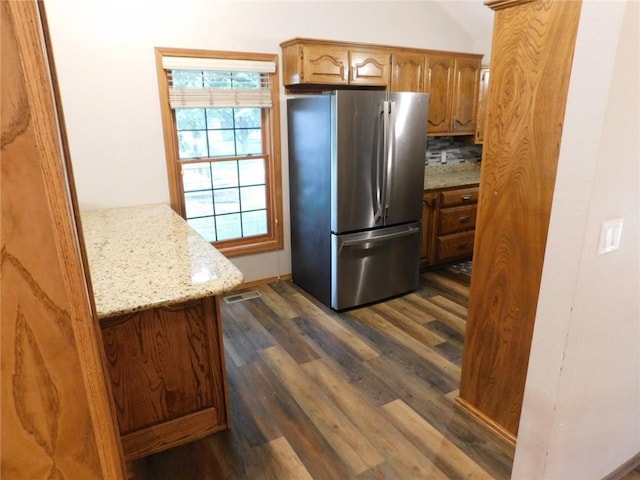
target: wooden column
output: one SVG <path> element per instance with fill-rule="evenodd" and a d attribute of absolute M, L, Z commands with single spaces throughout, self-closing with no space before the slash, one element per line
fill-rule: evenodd
<path fill-rule="evenodd" d="M 2 453 L 0 477 L 19 480 L 38 478 L 119 479 L 125 476 L 121 450 L 107 392 L 96 321 L 92 311 L 73 205 L 73 185 L 68 176 L 70 165 L 66 163 L 60 138 L 64 138 L 64 127 L 60 124 L 45 43 L 45 37 L 37 2 L 24 0 L 0 3 L 2 61 L 1 112 L 1 293 L 2 297 L 1 356 L 1 433 Z"/>
<path fill-rule="evenodd" d="M 486 2 L 495 12 L 491 66 L 479 200 L 470 299 L 462 369 L 459 403 L 514 443 L 517 435 L 545 251 L 572 60 L 581 5 L 581 1 L 525 0 L 499 0 Z"/>

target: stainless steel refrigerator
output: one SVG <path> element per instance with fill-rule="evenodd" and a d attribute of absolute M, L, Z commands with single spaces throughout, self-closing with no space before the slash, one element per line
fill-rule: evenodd
<path fill-rule="evenodd" d="M 422 205 L 429 95 L 422 93 L 390 93 L 382 91 L 342 90 L 319 95 L 290 98 L 287 102 L 292 260 L 292 278 L 295 283 L 333 309 L 340 310 L 370 303 L 412 291 L 418 288 Z"/>

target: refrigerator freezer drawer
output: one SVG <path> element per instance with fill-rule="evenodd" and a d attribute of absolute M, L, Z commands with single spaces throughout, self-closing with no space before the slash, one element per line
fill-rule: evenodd
<path fill-rule="evenodd" d="M 340 310 L 366 304 L 408 292 L 417 289 L 419 281 L 419 262 L 421 231 L 420 222 L 357 233 L 338 235 L 332 234 L 331 297 L 331 307 Z"/>

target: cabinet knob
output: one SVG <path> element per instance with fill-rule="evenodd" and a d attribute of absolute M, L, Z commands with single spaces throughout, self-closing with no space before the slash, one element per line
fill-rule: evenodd
<path fill-rule="evenodd" d="M 462 201 L 467 201 L 471 199 L 472 197 L 472 195 L 468 194 L 467 195 L 463 195 L 462 197 Z"/>
<path fill-rule="evenodd" d="M 470 219 L 470 217 L 468 216 L 464 216 L 459 218 L 459 223 L 468 223 Z"/>

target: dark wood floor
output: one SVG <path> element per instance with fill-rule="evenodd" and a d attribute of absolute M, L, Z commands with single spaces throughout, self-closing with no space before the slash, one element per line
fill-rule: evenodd
<path fill-rule="evenodd" d="M 422 273 L 420 291 L 378 304 L 341 313 L 326 308 L 288 280 L 258 287 L 262 297 L 222 306 L 225 348 L 233 429 L 135 462 L 134 478 L 159 480 L 242 479 L 416 479 L 509 478 L 514 448 L 494 436 L 456 406 L 470 277 L 454 268 Z"/>

